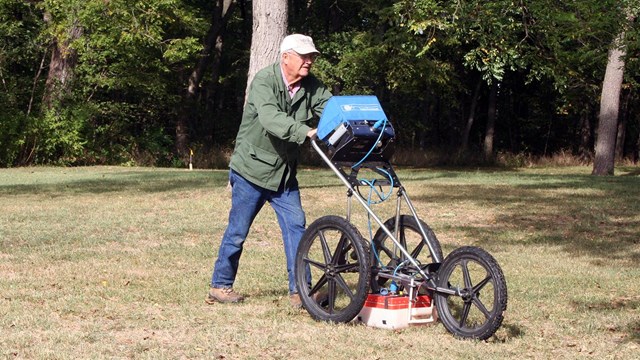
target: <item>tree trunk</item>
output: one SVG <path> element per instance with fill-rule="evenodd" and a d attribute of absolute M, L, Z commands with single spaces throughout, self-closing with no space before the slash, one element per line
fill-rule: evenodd
<path fill-rule="evenodd" d="M 236 3 L 232 0 L 217 0 L 213 13 L 211 24 L 206 36 L 204 46 L 197 63 L 189 76 L 187 88 L 183 104 L 183 109 L 178 117 L 176 121 L 176 141 L 175 145 L 178 157 L 186 161 L 189 156 L 190 129 L 195 115 L 196 104 L 199 91 L 203 77 L 208 65 L 212 63 L 211 58 L 218 59 L 221 51 L 222 37 L 224 28 L 233 11 L 233 7 Z M 219 61 L 213 61 L 213 71 L 214 76 L 211 81 L 216 83 L 219 72 Z"/>
<path fill-rule="evenodd" d="M 628 92 L 626 96 L 624 96 L 624 102 L 622 108 L 622 112 L 620 116 L 619 115 L 620 120 L 618 124 L 615 154 L 616 158 L 620 159 L 624 159 L 624 148 L 626 137 L 626 129 L 627 125 L 628 113 L 629 100 L 631 92 Z"/>
<path fill-rule="evenodd" d="M 204 74 L 206 67 L 209 62 L 212 55 L 214 53 L 218 50 L 216 46 L 221 40 L 222 30 L 232 14 L 235 3 L 233 0 L 218 0 L 213 14 L 211 25 L 207 33 L 204 46 L 197 64 L 189 77 L 187 93 L 194 98 L 197 95 L 199 86 Z"/>
<path fill-rule="evenodd" d="M 70 45 L 82 36 L 83 32 L 82 28 L 75 24 L 68 30 L 66 38 L 53 38 L 51 55 L 43 98 L 43 105 L 46 110 L 52 109 L 55 104 L 69 94 L 74 76 L 75 67 L 77 63 L 77 51 Z M 45 12 L 44 19 L 45 23 L 51 24 L 51 15 Z"/>
<path fill-rule="evenodd" d="M 286 36 L 288 24 L 288 0 L 254 0 L 252 8 L 253 10 L 253 24 L 250 59 L 245 97 L 245 103 L 249 88 L 255 74 L 261 69 L 274 62 L 278 59 L 280 42 Z"/>
<path fill-rule="evenodd" d="M 493 158 L 494 146 L 494 141 L 495 125 L 497 110 L 497 95 L 498 89 L 497 82 L 491 85 L 488 108 L 486 129 L 484 141 L 484 157 L 488 160 Z"/>
<path fill-rule="evenodd" d="M 592 175 L 614 175 L 616 136 L 619 110 L 620 94 L 623 80 L 625 48 L 621 45 L 624 38 L 625 33 L 621 32 L 616 38 L 609 52 L 602 89 L 600 109 L 595 150 L 595 157 Z"/>
<path fill-rule="evenodd" d="M 590 163 L 592 159 L 591 146 L 591 128 L 590 117 L 591 111 L 588 107 L 587 109 L 582 111 L 580 115 L 580 132 L 579 134 L 580 138 L 580 142 L 578 148 L 578 155 L 580 159 L 586 163 Z"/>
<path fill-rule="evenodd" d="M 637 164 L 640 159 L 640 134 L 638 134 L 638 138 L 636 142 L 635 147 L 632 158 L 635 165 L 636 164 Z"/>
<path fill-rule="evenodd" d="M 468 149 L 468 142 L 471 129 L 473 124 L 475 120 L 475 116 L 478 100 L 479 99 L 482 82 L 483 80 L 480 78 L 477 83 L 472 96 L 471 107 L 470 105 L 469 113 L 464 131 L 462 135 L 461 149 L 464 154 Z"/>

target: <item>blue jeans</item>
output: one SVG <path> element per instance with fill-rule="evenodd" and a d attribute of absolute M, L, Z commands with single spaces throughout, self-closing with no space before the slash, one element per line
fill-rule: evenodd
<path fill-rule="evenodd" d="M 289 287 L 289 294 L 297 292 L 294 273 L 296 252 L 301 238 L 305 230 L 305 215 L 301 204 L 300 195 L 297 183 L 290 188 L 282 188 L 277 191 L 267 190 L 248 181 L 234 171 L 230 169 L 229 178 L 232 189 L 232 203 L 229 215 L 229 221 L 220 246 L 212 275 L 211 286 L 217 288 L 227 288 L 232 287 L 238 270 L 239 261 L 243 248 L 243 244 L 248 234 L 251 224 L 267 200 L 274 209 L 282 232 L 282 236 L 286 258 Z"/>

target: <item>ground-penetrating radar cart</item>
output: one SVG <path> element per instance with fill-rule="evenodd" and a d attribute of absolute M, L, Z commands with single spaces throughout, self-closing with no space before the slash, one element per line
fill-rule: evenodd
<path fill-rule="evenodd" d="M 317 137 L 311 141 L 313 148 L 347 187 L 347 217 L 331 215 L 321 217 L 308 226 L 300 243 L 295 262 L 296 283 L 304 307 L 315 320 L 334 322 L 350 322 L 361 312 L 368 297 L 373 295 L 402 294 L 407 298 L 409 306 L 426 297 L 434 301 L 438 317 L 448 331 L 459 338 L 486 339 L 492 336 L 501 325 L 507 304 L 507 285 L 499 264 L 488 252 L 478 247 L 466 246 L 455 249 L 445 258 L 437 237 L 426 222 L 420 219 L 406 191 L 390 163 L 394 148 L 395 132 L 375 96 L 334 96 L 328 102 L 319 123 Z M 370 240 L 366 241 L 351 221 L 353 197 L 365 208 L 370 226 Z M 384 221 L 373 211 L 371 205 L 388 199 L 395 192 L 397 196 L 394 215 Z M 363 179 L 364 173 L 373 178 Z M 374 235 L 372 227 L 378 227 Z"/>

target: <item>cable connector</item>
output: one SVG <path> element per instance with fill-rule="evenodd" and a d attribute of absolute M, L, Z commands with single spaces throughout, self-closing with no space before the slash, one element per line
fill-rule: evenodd
<path fill-rule="evenodd" d="M 398 287 L 395 281 L 392 280 L 392 281 L 389 287 L 389 291 L 391 294 L 395 294 L 397 292 L 398 288 Z"/>
<path fill-rule="evenodd" d="M 377 120 L 372 127 L 373 129 L 378 130 L 385 124 L 386 120 L 387 119 L 379 119 L 381 120 Z"/>

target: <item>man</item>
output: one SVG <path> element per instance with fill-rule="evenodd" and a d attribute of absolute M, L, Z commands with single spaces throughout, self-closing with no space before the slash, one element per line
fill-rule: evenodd
<path fill-rule="evenodd" d="M 300 307 L 301 303 L 295 283 L 294 264 L 298 245 L 306 226 L 305 217 L 301 204 L 296 172 L 300 145 L 308 138 L 315 136 L 317 129 L 311 127 L 311 119 L 320 116 L 331 94 L 328 90 L 310 71 L 316 57 L 319 53 L 310 37 L 299 34 L 286 36 L 281 44 L 279 61 L 259 71 L 251 83 L 233 153 L 231 157 L 229 178 L 232 189 L 232 202 L 228 224 L 219 249 L 206 302 L 210 304 L 217 302 L 241 302 L 245 298 L 232 289 L 234 283 L 244 242 L 254 219 L 267 200 L 275 211 L 281 229 L 287 265 L 290 301 L 294 307 Z"/>

